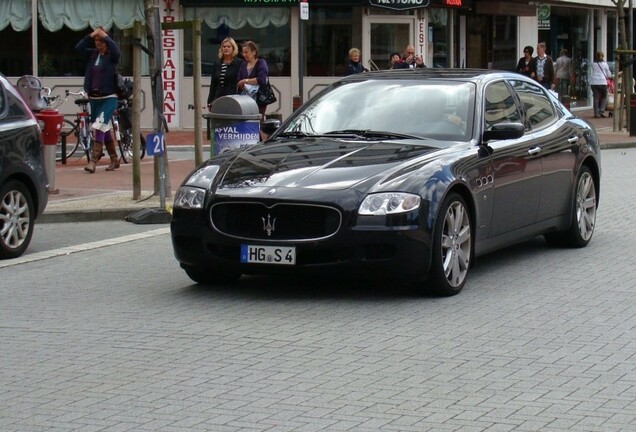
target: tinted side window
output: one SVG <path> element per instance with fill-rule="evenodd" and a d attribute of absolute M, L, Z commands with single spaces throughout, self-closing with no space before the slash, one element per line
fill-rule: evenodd
<path fill-rule="evenodd" d="M 525 109 L 527 119 L 533 129 L 541 128 L 551 123 L 556 117 L 552 103 L 541 87 L 537 85 L 523 81 L 516 81 L 514 80 L 510 82 L 518 95 Z"/>
<path fill-rule="evenodd" d="M 521 118 L 513 97 L 505 83 L 502 81 L 488 85 L 485 91 L 485 125 L 487 129 L 498 123 L 505 122 L 521 122 Z"/>

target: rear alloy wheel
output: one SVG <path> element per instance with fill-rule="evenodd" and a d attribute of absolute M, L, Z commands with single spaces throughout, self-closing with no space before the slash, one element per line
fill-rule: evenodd
<path fill-rule="evenodd" d="M 239 273 L 229 273 L 211 270 L 207 271 L 201 267 L 191 266 L 185 266 L 184 264 L 183 268 L 190 279 L 200 284 L 209 285 L 228 284 L 236 282 L 240 278 L 241 274 Z"/>
<path fill-rule="evenodd" d="M 429 281 L 430 290 L 439 295 L 450 296 L 458 294 L 462 289 L 466 281 L 469 269 L 472 263 L 473 255 L 471 220 L 468 208 L 463 198 L 458 193 L 450 193 L 441 205 L 439 216 L 435 224 L 431 273 Z"/>
<path fill-rule="evenodd" d="M 17 181 L 9 181 L 0 188 L 0 259 L 15 258 L 23 254 L 30 242 L 33 233 L 34 225 L 34 206 L 32 198 L 28 190 L 25 185 Z"/>
<path fill-rule="evenodd" d="M 583 166 L 580 171 L 576 182 L 572 218 L 572 222 L 569 229 L 563 232 L 550 233 L 545 235 L 546 241 L 551 245 L 570 247 L 576 248 L 585 247 L 590 241 L 593 235 L 595 226 L 597 205 L 597 194 L 594 179 L 589 168 Z"/>

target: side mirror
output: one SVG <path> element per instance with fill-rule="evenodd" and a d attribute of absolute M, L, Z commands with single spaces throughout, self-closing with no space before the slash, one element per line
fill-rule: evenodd
<path fill-rule="evenodd" d="M 516 139 L 521 138 L 525 132 L 525 128 L 523 124 L 519 123 L 499 123 L 494 125 L 483 133 L 483 142 L 487 142 L 491 140 L 495 140 Z"/>
<path fill-rule="evenodd" d="M 262 123 L 261 130 L 265 135 L 270 136 L 280 127 L 281 123 L 281 121 L 277 119 L 270 119 L 266 120 Z"/>

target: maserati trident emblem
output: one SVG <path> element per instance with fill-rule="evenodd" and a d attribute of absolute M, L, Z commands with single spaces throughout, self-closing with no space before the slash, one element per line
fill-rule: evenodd
<path fill-rule="evenodd" d="M 271 219 L 271 215 L 269 214 L 268 213 L 267 218 L 267 219 L 263 217 L 261 218 L 263 223 L 263 229 L 267 234 L 267 236 L 271 236 L 272 232 L 275 231 L 275 226 L 276 218 Z"/>
<path fill-rule="evenodd" d="M 268 193 L 270 195 L 274 195 L 276 192 L 276 188 L 273 188 L 269 190 Z"/>

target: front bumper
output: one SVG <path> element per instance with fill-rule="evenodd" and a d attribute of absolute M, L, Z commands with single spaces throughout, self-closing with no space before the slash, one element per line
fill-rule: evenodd
<path fill-rule="evenodd" d="M 431 235 L 420 227 L 350 228 L 343 228 L 334 236 L 324 240 L 292 243 L 260 242 L 252 240 L 242 240 L 221 235 L 207 224 L 203 216 L 204 212 L 180 210 L 174 212 L 171 224 L 171 236 L 175 256 L 182 265 L 195 267 L 200 269 L 256 275 L 303 275 L 318 274 L 323 275 L 377 276 L 403 278 L 425 278 L 429 271 Z M 259 244 L 267 246 L 296 246 L 296 264 L 292 266 L 287 265 L 240 263 L 240 252 L 241 244 Z"/>

